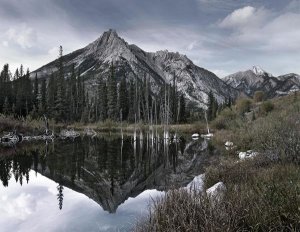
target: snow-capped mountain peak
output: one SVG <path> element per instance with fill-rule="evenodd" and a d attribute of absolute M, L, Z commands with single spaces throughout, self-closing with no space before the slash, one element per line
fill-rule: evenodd
<path fill-rule="evenodd" d="M 243 71 L 232 74 L 228 76 L 223 79 L 227 84 L 237 89 L 242 93 L 251 97 L 257 91 L 261 91 L 265 92 L 266 96 L 271 98 L 280 95 L 288 94 L 296 89 L 300 89 L 300 77 L 296 74 L 290 74 L 284 75 L 277 77 L 275 77 L 258 66 L 253 66 L 252 70 Z"/>
<path fill-rule="evenodd" d="M 261 67 L 257 66 L 253 66 L 252 70 L 254 74 L 259 75 L 264 75 L 266 73 Z"/>
<path fill-rule="evenodd" d="M 263 76 L 267 76 L 272 77 L 274 76 L 270 73 L 269 73 L 264 70 L 259 66 L 253 66 L 252 71 L 255 75 Z"/>

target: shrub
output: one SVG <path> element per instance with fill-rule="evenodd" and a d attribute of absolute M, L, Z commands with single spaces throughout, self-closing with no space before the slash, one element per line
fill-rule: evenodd
<path fill-rule="evenodd" d="M 260 107 L 260 112 L 263 114 L 267 114 L 273 110 L 274 108 L 274 104 L 270 101 L 266 101 L 265 103 L 264 101 Z"/>
<path fill-rule="evenodd" d="M 223 129 L 227 129 L 232 121 L 237 118 L 235 111 L 234 111 L 229 108 L 225 108 L 225 109 L 221 111 L 217 118 L 212 122 L 212 127 L 219 130 Z"/>
<path fill-rule="evenodd" d="M 251 100 L 246 98 L 242 98 L 242 99 L 237 100 L 236 105 L 237 112 L 241 115 L 244 115 L 244 113 L 249 112 L 251 107 L 252 102 L 251 101 Z"/>
<path fill-rule="evenodd" d="M 256 91 L 254 94 L 253 98 L 254 102 L 260 102 L 264 100 L 265 99 L 265 95 L 263 91 Z"/>
<path fill-rule="evenodd" d="M 226 129 L 227 127 L 226 123 L 224 119 L 225 118 L 218 118 L 214 120 L 212 124 L 212 127 L 218 130 Z"/>

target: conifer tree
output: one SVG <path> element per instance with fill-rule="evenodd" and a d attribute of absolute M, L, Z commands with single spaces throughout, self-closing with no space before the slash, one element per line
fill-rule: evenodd
<path fill-rule="evenodd" d="M 46 99 L 47 95 L 46 96 L 47 92 L 46 80 L 44 77 L 41 81 L 41 94 L 40 98 L 39 111 L 41 116 L 42 114 L 46 113 L 47 107 L 47 103 Z"/>
<path fill-rule="evenodd" d="M 3 112 L 6 116 L 7 115 L 11 112 L 10 109 L 8 98 L 6 95 L 3 106 Z"/>
<path fill-rule="evenodd" d="M 100 78 L 98 90 L 99 98 L 99 118 L 102 122 L 103 121 L 107 119 L 107 87 L 105 82 L 101 79 Z"/>
<path fill-rule="evenodd" d="M 173 85 L 171 87 L 171 95 L 170 99 L 171 103 L 170 104 L 171 108 L 171 112 L 172 120 L 173 122 L 177 122 L 178 112 L 178 99 L 179 101 L 177 94 L 178 96 L 177 89 L 176 77 L 174 73 L 173 78 Z"/>
<path fill-rule="evenodd" d="M 86 107 L 86 103 L 85 86 L 83 77 L 79 74 L 78 73 L 77 85 L 78 101 L 78 105 L 77 110 L 78 120 L 81 120 L 81 117 Z"/>
<path fill-rule="evenodd" d="M 47 108 L 45 109 L 47 113 L 48 111 L 49 116 L 53 118 L 54 116 L 55 104 L 57 93 L 57 83 L 55 79 L 54 74 L 52 73 L 49 80 L 47 94 L 47 105 L 46 103 Z"/>
<path fill-rule="evenodd" d="M 186 122 L 186 108 L 185 99 L 183 94 L 181 94 L 179 104 L 179 122 L 181 123 Z"/>
<path fill-rule="evenodd" d="M 25 116 L 29 114 L 33 107 L 33 97 L 32 84 L 30 78 L 30 72 L 28 68 L 24 77 L 24 82 L 23 80 L 24 85 L 22 85 L 23 90 L 25 99 Z M 24 114 L 23 115 L 24 117 Z"/>
<path fill-rule="evenodd" d="M 217 115 L 219 108 L 219 106 L 217 101 L 214 97 L 214 99 L 212 107 L 212 119 L 215 119 Z"/>
<path fill-rule="evenodd" d="M 107 91 L 107 115 L 109 119 L 115 120 L 118 118 L 117 103 L 117 87 L 115 73 L 114 67 L 112 62 L 111 69 L 111 73 L 109 77 L 108 76 Z"/>
<path fill-rule="evenodd" d="M 13 81 L 17 80 L 19 77 L 19 69 L 17 68 L 13 77 Z"/>
<path fill-rule="evenodd" d="M 21 64 L 19 71 L 19 77 L 23 77 L 24 73 L 23 65 Z"/>
<path fill-rule="evenodd" d="M 66 118 L 65 109 L 66 103 L 65 105 L 66 99 L 66 90 L 64 74 L 63 65 L 63 51 L 62 46 L 60 46 L 59 51 L 58 65 L 57 84 L 57 90 L 55 102 L 55 111 L 54 113 L 56 121 L 64 121 Z"/>
<path fill-rule="evenodd" d="M 122 116 L 123 120 L 126 120 L 128 116 L 129 109 L 128 96 L 128 92 L 125 78 L 122 78 L 121 83 L 120 81 L 119 92 L 119 111 L 123 110 L 122 111 Z"/>
<path fill-rule="evenodd" d="M 73 64 L 72 66 L 71 75 L 69 80 L 68 87 L 68 93 L 69 105 L 70 118 L 72 121 L 75 120 L 76 111 L 77 99 L 77 92 L 76 79 L 75 68 Z"/>
<path fill-rule="evenodd" d="M 133 82 L 134 81 L 130 81 L 129 83 L 128 100 L 128 108 L 129 106 L 128 113 L 128 117 L 127 117 L 129 122 L 134 122 L 135 108 L 134 109 L 135 103 L 135 86 Z"/>
<path fill-rule="evenodd" d="M 217 104 L 214 96 L 211 90 L 208 95 L 208 103 L 207 116 L 208 120 L 213 120 L 216 116 L 217 108 Z"/>
<path fill-rule="evenodd" d="M 63 206 L 63 197 L 64 197 L 63 193 L 63 189 L 64 189 L 63 185 L 59 184 L 57 187 L 58 192 L 57 196 L 59 208 L 61 210 Z"/>
<path fill-rule="evenodd" d="M 37 109 L 38 107 L 38 82 L 37 73 L 36 73 L 34 81 L 34 94 L 33 92 L 34 96 L 34 105 Z"/>
<path fill-rule="evenodd" d="M 12 86 L 10 82 L 10 77 L 11 77 L 9 69 L 9 65 L 7 64 L 6 63 L 3 67 L 3 69 L 0 74 L 0 110 L 3 111 L 3 107 L 6 96 L 7 98 L 8 104 L 10 104 L 13 98 L 12 95 Z"/>

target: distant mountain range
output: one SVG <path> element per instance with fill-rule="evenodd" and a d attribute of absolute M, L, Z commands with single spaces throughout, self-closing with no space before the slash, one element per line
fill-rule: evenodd
<path fill-rule="evenodd" d="M 226 83 L 240 92 L 240 94 L 243 94 L 247 96 L 252 97 L 255 91 L 261 91 L 265 92 L 265 93 L 268 98 L 272 98 L 278 96 L 286 95 L 291 93 L 295 91 L 299 91 L 300 87 L 300 76 L 296 74 L 292 73 L 276 77 L 257 66 L 252 67 L 254 68 L 245 71 L 241 71 L 227 76 L 223 79 Z"/>
<path fill-rule="evenodd" d="M 142 79 L 148 77 L 150 81 L 152 93 L 157 93 L 159 89 L 167 83 L 172 83 L 175 75 L 178 89 L 190 102 L 194 102 L 198 107 L 205 108 L 208 101 L 208 95 L 211 90 L 219 103 L 223 102 L 229 98 L 233 99 L 241 95 L 252 96 L 256 90 L 260 90 L 264 91 L 268 97 L 273 97 L 287 94 L 293 91 L 299 90 L 300 84 L 300 77 L 296 74 L 291 74 L 275 77 L 256 66 L 251 70 L 236 73 L 228 76 L 223 79 L 218 78 L 215 74 L 203 68 L 197 66 L 189 59 L 184 55 L 178 53 L 170 52 L 166 50 L 153 53 L 145 51 L 135 45 L 130 45 L 113 30 L 110 30 L 105 32 L 96 40 L 85 47 L 63 56 L 65 75 L 70 75 L 71 67 L 75 64 L 75 69 L 81 73 L 85 80 L 87 90 L 92 94 L 97 86 L 100 78 L 106 79 L 110 73 L 109 68 L 113 61 L 116 68 L 116 76 L 118 80 L 125 78 L 128 80 Z M 36 73 L 39 78 L 46 78 L 57 71 L 56 63 L 57 59 L 32 72 L 33 77 Z"/>

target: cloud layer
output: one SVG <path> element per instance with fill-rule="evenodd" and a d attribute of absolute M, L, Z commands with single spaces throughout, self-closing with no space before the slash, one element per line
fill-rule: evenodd
<path fill-rule="evenodd" d="M 221 0 L 189 0 L 188 4 L 181 0 L 151 1 L 129 0 L 125 5 L 123 0 L 105 1 L 91 0 L 87 1 L 49 0 L 42 1 L 32 0 L 28 2 L 15 0 L 0 0 L 0 55 L 0 65 L 9 62 L 13 69 L 22 63 L 33 70 L 57 57 L 57 47 L 62 44 L 66 53 L 73 51 L 86 45 L 94 40 L 110 28 L 115 28 L 121 37 L 125 38 L 129 43 L 134 43 L 146 51 L 154 51 L 164 49 L 181 52 L 189 57 L 198 65 L 215 72 L 221 76 L 240 70 L 247 69 L 256 63 L 275 75 L 291 72 L 300 72 L 298 63 L 300 51 L 300 28 L 298 24 L 300 20 L 300 0 L 281 1 L 277 0 L 243 0 L 239 1 L 229 0 L 225 2 Z"/>
<path fill-rule="evenodd" d="M 37 40 L 37 35 L 35 31 L 30 27 L 29 27 L 25 24 L 21 24 L 20 26 L 16 28 L 14 27 L 9 28 L 6 33 L 8 40 L 18 45 L 22 48 L 24 49 L 33 47 Z M 7 43 L 6 44 L 8 47 L 8 43 L 7 41 L 3 41 Z"/>

